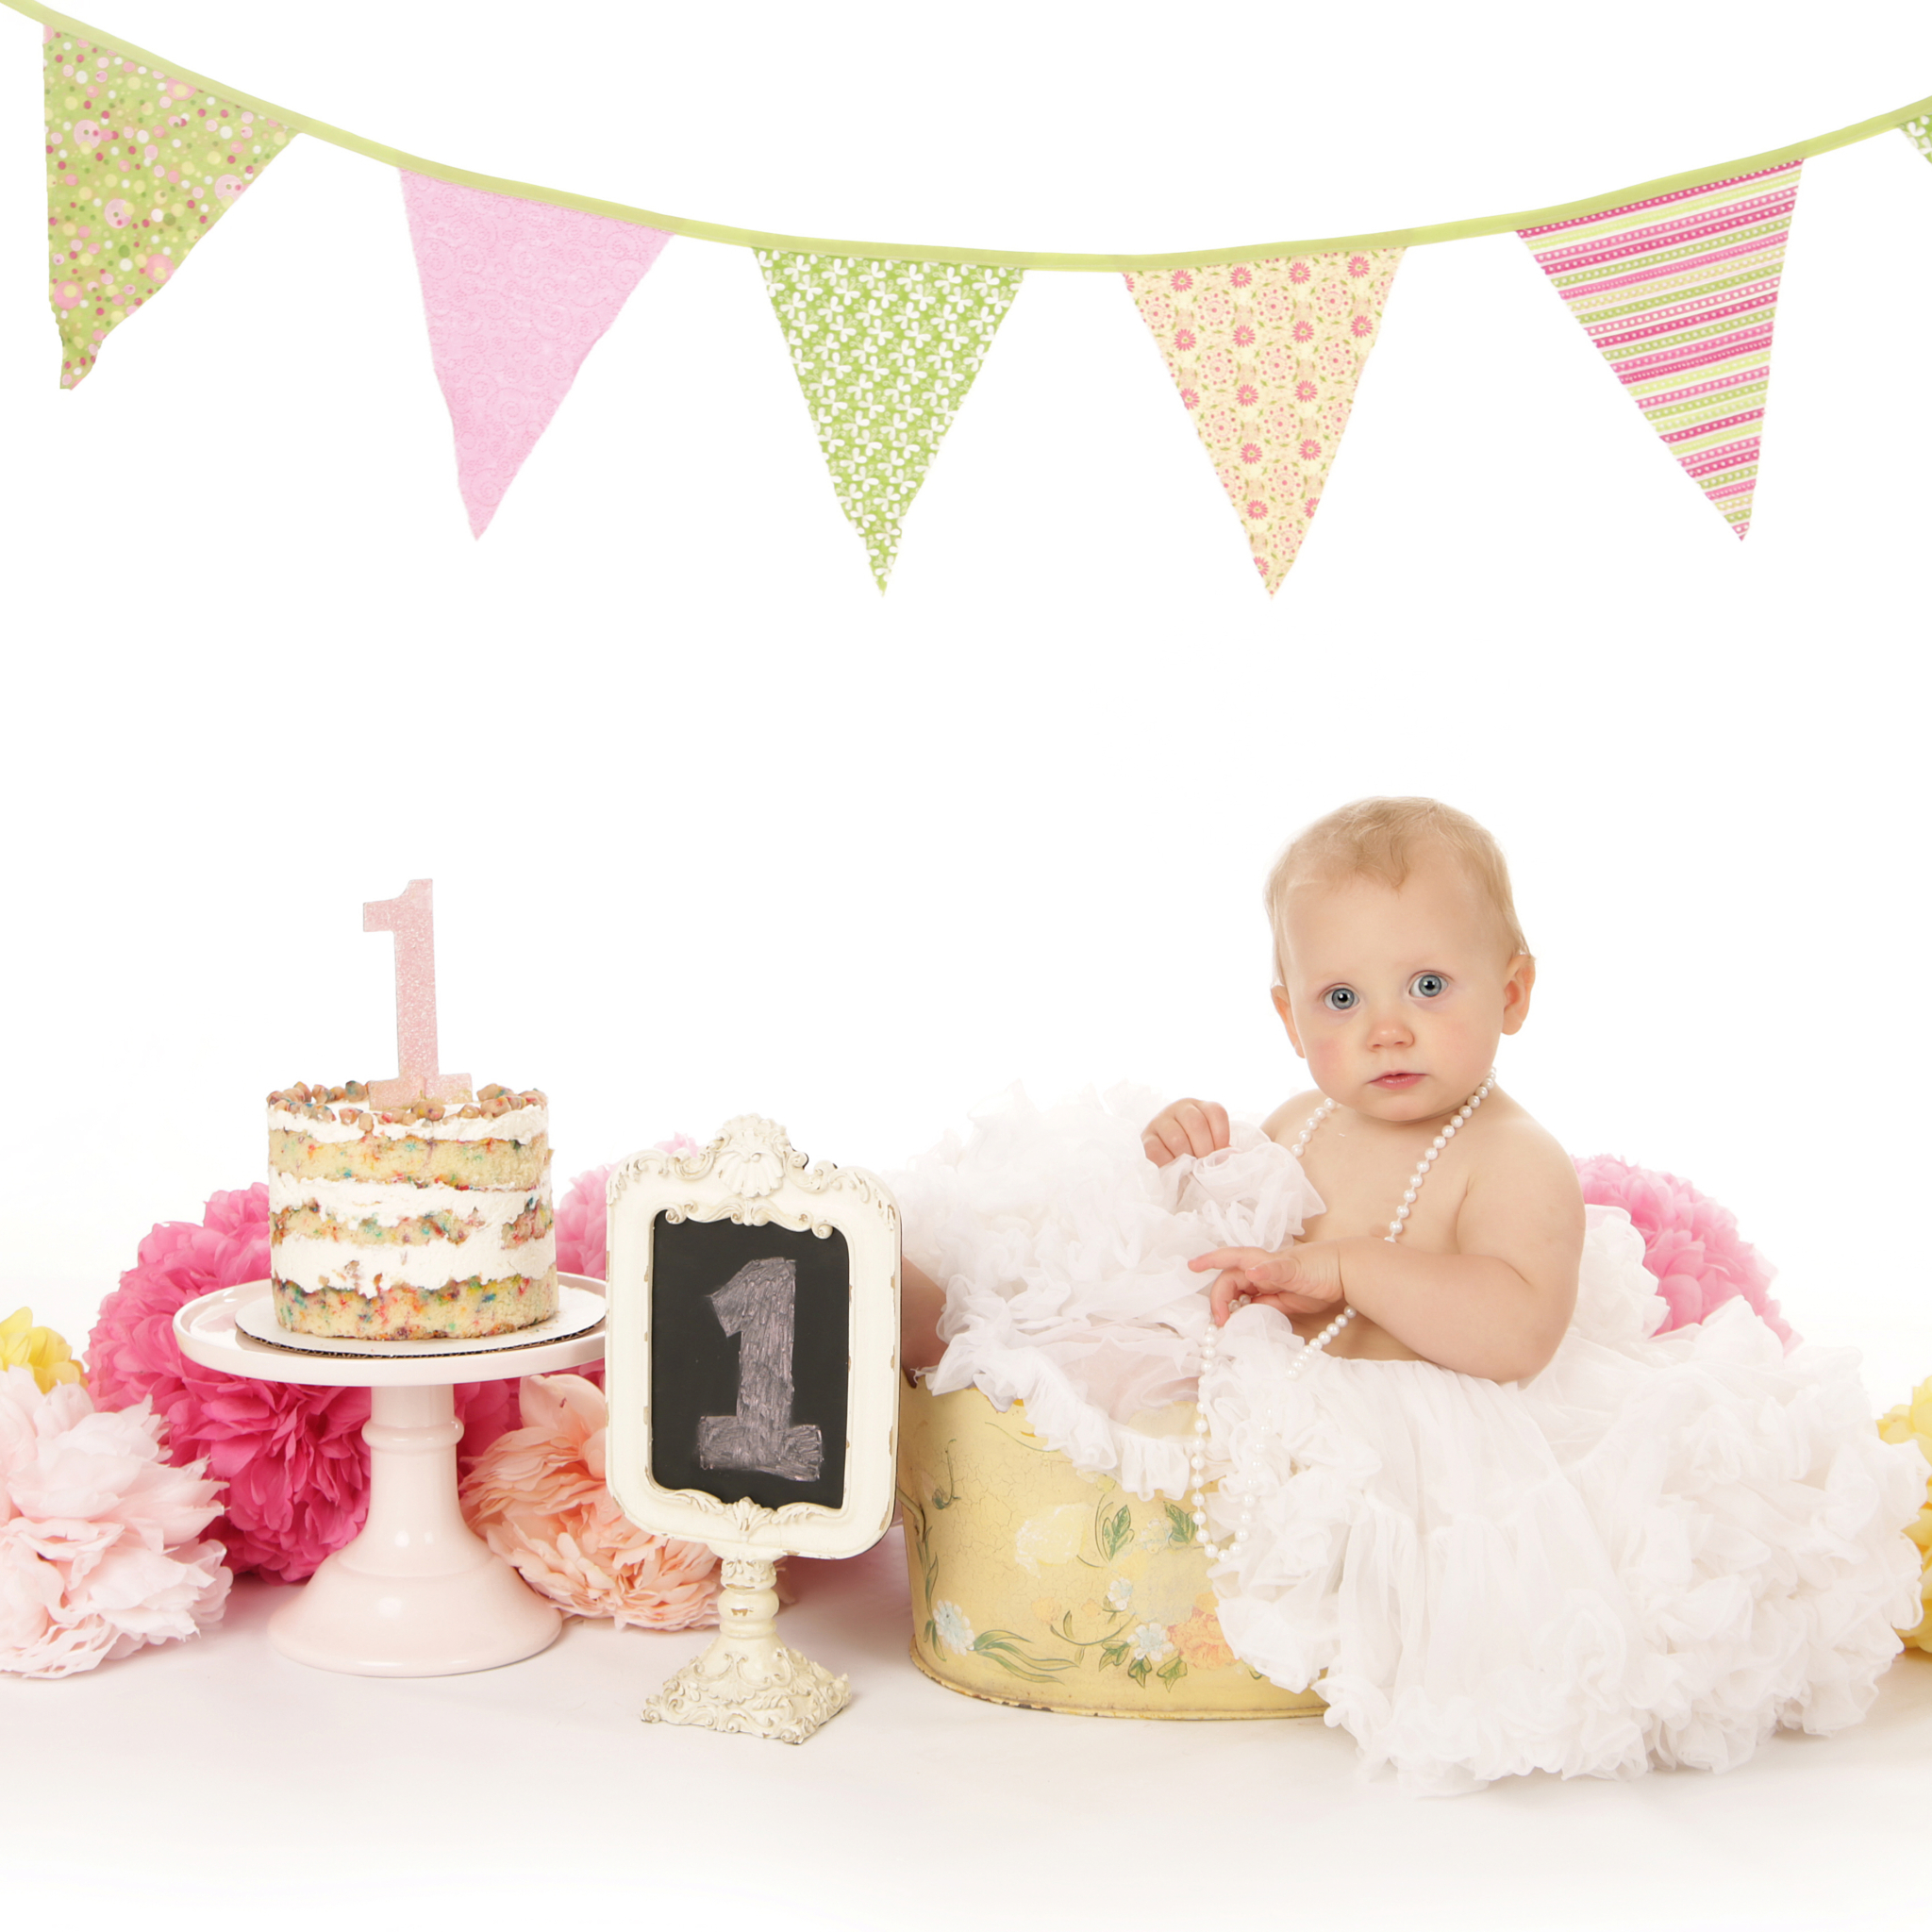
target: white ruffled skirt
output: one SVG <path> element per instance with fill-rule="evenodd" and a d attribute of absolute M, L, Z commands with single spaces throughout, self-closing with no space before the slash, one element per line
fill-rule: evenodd
<path fill-rule="evenodd" d="M 1218 1543 L 1245 1524 L 1246 1541 L 1213 1573 L 1226 1641 L 1254 1668 L 1291 1690 L 1315 1684 L 1372 1770 L 1392 1769 L 1410 1789 L 1446 1793 L 1528 1770 L 1628 1777 L 1657 1762 L 1723 1770 L 1741 1762 L 1779 1724 L 1823 1733 L 1857 1721 L 1918 1613 L 1918 1551 L 1902 1534 L 1924 1497 L 1924 1458 L 1877 1438 L 1854 1351 L 1783 1346 L 1741 1300 L 1694 1327 L 1656 1334 L 1667 1312 L 1623 1210 L 1591 1208 L 1576 1317 L 1553 1363 L 1527 1384 L 1496 1384 L 1423 1363 L 1317 1358 L 1298 1380 L 1285 1373 L 1304 1346 L 1274 1310 L 1251 1307 L 1231 1319 L 1207 1387 L 1197 1386 L 1208 1283 L 1185 1263 L 1215 1245 L 1283 1246 L 1322 1206 L 1291 1154 L 1244 1125 L 1224 1154 L 1154 1169 L 1138 1137 L 1158 1098 L 1128 1089 L 1042 1113 L 1015 1094 L 891 1180 L 904 1212 L 907 1255 L 948 1287 L 937 1393 L 976 1383 L 1000 1407 L 1024 1398 L 1033 1430 L 1084 1470 L 1109 1473 L 1139 1494 L 1184 1494 L 1191 1440 L 1172 1407 L 1198 1398 L 1210 1425 L 1210 1522 Z"/>

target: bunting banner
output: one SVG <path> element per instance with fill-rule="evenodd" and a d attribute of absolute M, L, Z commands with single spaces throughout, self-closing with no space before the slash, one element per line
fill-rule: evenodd
<path fill-rule="evenodd" d="M 1149 255 L 1058 254 L 810 238 L 743 229 L 485 175 L 403 152 L 189 71 L 32 0 L 0 0 L 0 7 L 42 21 L 51 292 L 67 389 L 94 371 L 105 338 L 175 278 L 190 253 L 300 133 L 395 168 L 418 271 L 431 362 L 451 417 L 458 490 L 471 533 L 480 537 L 599 342 L 674 235 L 753 252 L 841 510 L 863 542 L 873 582 L 888 589 L 909 511 L 1028 272 L 1120 273 L 1244 533 L 1255 571 L 1271 598 L 1288 577 L 1322 504 L 1399 267 L 1414 247 L 1515 232 L 1661 441 L 1740 540 L 1753 521 L 1778 293 L 1803 163 L 1896 128 L 1932 160 L 1932 97 L 1772 151 L 1548 208 L 1376 233 Z"/>
<path fill-rule="evenodd" d="M 1533 255 L 1672 454 L 1741 540 L 1748 534 L 1757 473 L 1776 302 L 1801 164 L 1793 163 L 1631 203 L 1596 215 L 1519 230 Z"/>
<path fill-rule="evenodd" d="M 606 332 L 670 238 L 664 231 L 551 205 L 471 189 L 402 169 L 400 177 L 422 289 L 435 372 L 452 417 L 460 491 L 474 536 L 482 536 L 516 474 L 554 415 L 591 347 Z"/>
<path fill-rule="evenodd" d="M 897 553 L 903 521 L 1019 287 L 1022 270 L 936 261 L 866 259 L 761 250 L 756 254 L 842 509 L 865 544 L 874 580 L 883 593 Z"/>
<path fill-rule="evenodd" d="M 288 143 L 291 134 L 279 122 L 101 45 L 65 43 L 49 26 L 43 43 L 51 298 L 63 349 L 61 385 L 72 389 L 92 370 L 104 338 L 171 280 L 194 247 Z"/>
<path fill-rule="evenodd" d="M 1245 531 L 1257 573 L 1272 597 L 1300 552 L 1327 480 L 1403 251 L 1391 249 L 1180 267 L 1124 279 Z"/>

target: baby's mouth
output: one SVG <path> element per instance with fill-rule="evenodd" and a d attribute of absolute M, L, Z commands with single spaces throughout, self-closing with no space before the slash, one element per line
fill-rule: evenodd
<path fill-rule="evenodd" d="M 1425 1076 L 1420 1072 L 1393 1072 L 1376 1077 L 1370 1083 L 1386 1091 L 1401 1091 L 1411 1087 Z"/>

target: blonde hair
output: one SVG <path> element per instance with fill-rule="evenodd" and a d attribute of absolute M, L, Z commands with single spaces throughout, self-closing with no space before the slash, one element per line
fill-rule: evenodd
<path fill-rule="evenodd" d="M 1364 877 L 1396 891 L 1402 887 L 1422 856 L 1431 849 L 1447 852 L 1497 917 L 1512 954 L 1530 952 L 1514 907 L 1507 862 L 1493 836 L 1466 813 L 1433 799 L 1418 797 L 1372 797 L 1342 806 L 1308 825 L 1286 846 L 1269 874 L 1264 896 L 1274 936 L 1274 968 L 1278 984 L 1287 984 L 1286 907 L 1292 887 L 1311 880 L 1339 883 Z"/>

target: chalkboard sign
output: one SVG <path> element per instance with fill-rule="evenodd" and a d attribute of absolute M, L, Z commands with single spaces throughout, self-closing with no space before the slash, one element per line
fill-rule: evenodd
<path fill-rule="evenodd" d="M 750 1115 L 730 1123 L 709 1146 L 692 1155 L 638 1154 L 608 1181 L 608 1481 L 620 1506 L 641 1527 L 745 1554 L 786 1551 L 823 1556 L 855 1555 L 878 1540 L 890 1523 L 893 1492 L 898 1379 L 899 1223 L 890 1192 L 864 1170 L 807 1162 L 775 1124 Z"/>
<path fill-rule="evenodd" d="M 727 1503 L 745 1497 L 770 1509 L 804 1501 L 838 1508 L 843 1502 L 849 1377 L 850 1256 L 848 1242 L 835 1228 L 827 1237 L 764 1224 L 670 1220 L 660 1211 L 652 1229 L 651 1474 L 663 1489 L 699 1489 Z"/>

